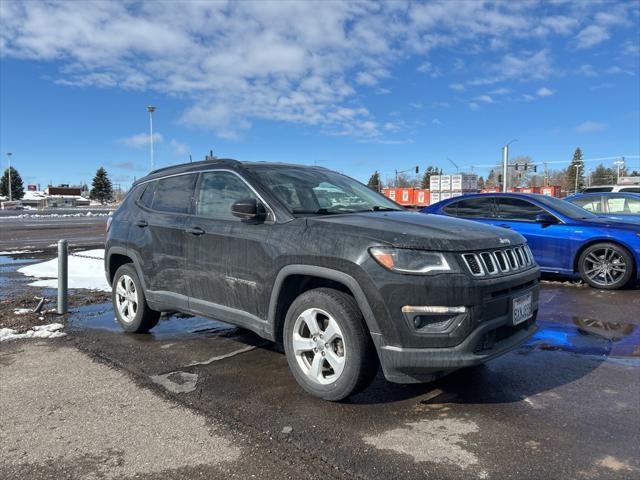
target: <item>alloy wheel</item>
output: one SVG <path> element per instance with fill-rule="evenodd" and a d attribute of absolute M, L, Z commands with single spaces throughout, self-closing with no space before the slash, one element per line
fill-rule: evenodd
<path fill-rule="evenodd" d="M 584 273 L 591 281 L 598 285 L 607 286 L 614 284 L 626 275 L 627 265 L 625 259 L 620 252 L 612 248 L 604 247 L 592 251 L 584 258 Z"/>
<path fill-rule="evenodd" d="M 316 308 L 311 308 L 302 312 L 295 321 L 292 342 L 293 351 L 297 361 L 303 373 L 313 381 L 322 385 L 327 385 L 336 382 L 344 370 L 346 355 L 343 334 L 337 321 L 326 311 Z"/>
<path fill-rule="evenodd" d="M 130 276 L 125 274 L 120 277 L 116 286 L 116 305 L 120 318 L 123 322 L 130 323 L 133 321 L 138 311 L 138 295 L 134 281 Z"/>

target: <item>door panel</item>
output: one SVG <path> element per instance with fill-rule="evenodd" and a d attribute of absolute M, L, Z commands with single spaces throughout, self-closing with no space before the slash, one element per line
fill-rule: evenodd
<path fill-rule="evenodd" d="M 270 263 L 270 257 L 265 247 L 272 226 L 270 222 L 253 224 L 242 221 L 231 214 L 231 205 L 238 200 L 257 197 L 238 175 L 229 171 L 202 172 L 196 195 L 194 216 L 189 217 L 185 226 L 185 238 L 187 262 L 186 268 L 189 281 L 189 307 L 192 311 L 230 321 L 242 324 L 242 318 L 236 318 L 236 314 L 242 315 L 246 312 L 247 321 L 258 322 L 266 318 L 266 306 L 257 298 L 263 298 L 265 286 L 265 265 Z M 202 229 L 202 234 L 195 235 L 186 231 L 196 228 Z"/>

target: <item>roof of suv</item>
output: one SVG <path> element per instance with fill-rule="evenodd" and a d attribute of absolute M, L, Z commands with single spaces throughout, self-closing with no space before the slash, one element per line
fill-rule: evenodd
<path fill-rule="evenodd" d="M 313 168 L 325 170 L 327 169 L 321 166 L 296 164 L 273 162 L 255 162 L 243 161 L 227 158 L 217 158 L 215 159 L 209 159 L 201 161 L 184 163 L 165 167 L 151 171 L 150 173 L 135 182 L 134 185 L 153 179 L 164 177 L 164 176 L 190 172 L 196 172 L 204 169 L 216 167 L 238 168 L 256 166 L 264 166 L 272 168 L 292 167 L 303 168 Z"/>

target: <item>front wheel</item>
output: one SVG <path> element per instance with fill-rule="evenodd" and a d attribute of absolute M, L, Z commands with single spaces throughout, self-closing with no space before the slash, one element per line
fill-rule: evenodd
<path fill-rule="evenodd" d="M 378 361 L 373 344 L 365 325 L 363 317 L 353 297 L 337 290 L 326 288 L 319 288 L 302 293 L 292 304 L 286 316 L 284 327 L 284 347 L 289 366 L 297 382 L 309 393 L 326 400 L 338 401 L 348 397 L 366 388 L 373 379 L 378 369 Z"/>
<path fill-rule="evenodd" d="M 578 266 L 582 279 L 592 287 L 596 288 L 613 290 L 621 288 L 631 281 L 634 274 L 634 263 L 633 258 L 629 252 L 624 248 L 614 243 L 598 243 L 587 248 L 580 256 Z"/>
<path fill-rule="evenodd" d="M 132 264 L 124 264 L 116 272 L 112 284 L 112 301 L 117 321 L 126 332 L 135 333 L 146 333 L 156 325 L 159 321 L 160 313 L 149 308 L 144 293 L 140 280 L 134 267 Z"/>

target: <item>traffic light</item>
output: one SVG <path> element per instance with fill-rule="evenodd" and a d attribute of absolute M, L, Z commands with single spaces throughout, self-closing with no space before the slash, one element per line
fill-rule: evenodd
<path fill-rule="evenodd" d="M 501 183 L 503 182 L 503 176 L 504 175 L 500 174 L 498 176 L 498 182 Z"/>
<path fill-rule="evenodd" d="M 416 166 L 415 169 L 415 174 L 418 174 L 419 172 L 419 166 Z"/>

